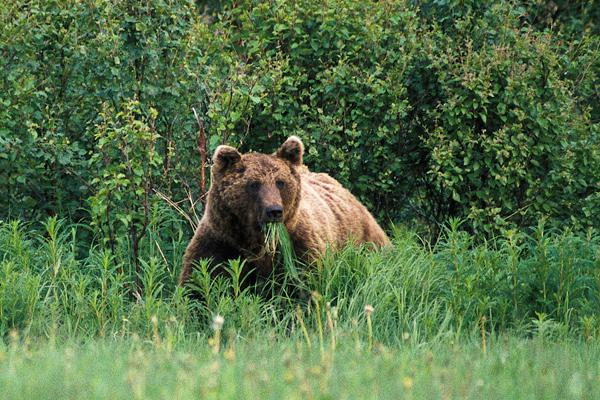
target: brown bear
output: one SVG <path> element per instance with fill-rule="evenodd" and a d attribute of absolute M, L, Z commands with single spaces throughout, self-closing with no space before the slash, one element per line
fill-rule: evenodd
<path fill-rule="evenodd" d="M 201 258 L 212 259 L 213 266 L 238 257 L 251 261 L 247 267 L 254 279 L 268 276 L 273 270 L 272 258 L 266 255 L 260 257 L 264 242 L 263 226 L 271 222 L 283 222 L 290 236 L 296 255 L 306 263 L 310 263 L 325 252 L 327 247 L 334 249 L 339 248 L 350 240 L 356 243 L 372 243 L 378 246 L 389 244 L 389 239 L 366 208 L 353 195 L 334 179 L 325 173 L 311 173 L 303 163 L 304 145 L 298 137 L 292 136 L 273 154 L 250 153 L 242 154 L 232 147 L 223 145 L 218 147 L 214 153 L 210 187 L 204 214 L 194 235 L 186 250 L 179 282 L 183 285 L 190 277 L 194 262 Z M 220 273 L 218 267 L 214 273 Z"/>

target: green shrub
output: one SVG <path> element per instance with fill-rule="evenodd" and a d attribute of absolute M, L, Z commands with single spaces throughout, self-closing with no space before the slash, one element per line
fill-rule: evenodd
<path fill-rule="evenodd" d="M 138 101 L 132 120 L 118 125 L 150 124 L 154 134 L 154 173 L 151 186 L 178 204 L 184 213 L 201 212 L 199 184 L 198 128 L 192 107 L 205 127 L 209 152 L 225 141 L 247 150 L 270 152 L 289 134 L 299 135 L 307 144 L 306 162 L 315 170 L 329 172 L 360 197 L 384 223 L 398 221 L 414 225 L 436 237 L 442 224 L 451 217 L 467 219 L 467 229 L 489 237 L 503 228 L 534 225 L 541 216 L 548 216 L 553 224 L 568 224 L 578 229 L 598 225 L 600 213 L 599 174 L 600 169 L 597 88 L 599 42 L 592 1 L 573 6 L 570 2 L 389 1 L 383 2 L 336 0 L 324 3 L 307 0 L 269 3 L 252 1 L 196 3 L 182 0 L 119 3 L 99 1 L 92 7 L 79 0 L 20 4 L 0 10 L 2 56 L 0 65 L 0 182 L 2 214 L 36 219 L 59 212 L 75 219 L 89 218 L 86 208 L 101 196 L 98 188 L 101 132 L 107 120 L 118 121 Z M 110 221 L 139 218 L 122 213 L 139 200 L 138 183 L 121 187 L 122 205 L 116 197 L 108 209 Z M 104 171 L 121 169 L 119 157 L 108 156 L 101 167 Z M 132 158 L 146 161 L 145 146 L 137 146 Z M 142 230 L 143 222 L 132 225 Z"/>
<path fill-rule="evenodd" d="M 89 198 L 90 210 L 94 224 L 113 250 L 116 242 L 129 236 L 132 247 L 132 255 L 134 262 L 138 260 L 140 241 L 146 233 L 151 218 L 150 211 L 157 199 L 153 190 L 162 173 L 162 159 L 156 150 L 158 136 L 155 130 L 156 110 L 150 109 L 150 115 L 147 120 L 141 111 L 139 102 L 135 101 L 124 105 L 125 110 L 118 113 L 110 109 L 103 109 L 100 116 L 102 120 L 97 127 L 95 138 L 97 143 L 89 163 L 98 175 L 91 180 L 95 193 Z"/>
<path fill-rule="evenodd" d="M 487 234 L 503 225 L 528 226 L 543 215 L 584 226 L 595 225 L 598 216 L 597 201 L 599 161 L 597 123 L 591 118 L 589 107 L 582 108 L 572 81 L 568 78 L 570 61 L 565 59 L 565 52 L 551 34 L 522 29 L 518 11 L 502 1 L 490 7 L 480 2 L 452 3 L 446 18 L 427 20 L 428 13 L 446 13 L 434 2 L 417 13 L 402 1 L 376 6 L 366 2 L 334 1 L 325 6 L 309 1 L 291 3 L 281 2 L 275 11 L 265 4 L 234 7 L 226 15 L 236 28 L 232 42 L 236 50 L 251 62 L 263 64 L 266 60 L 281 71 L 281 79 L 273 83 L 253 111 L 251 135 L 239 126 L 234 137 L 247 148 L 269 149 L 289 134 L 300 135 L 308 144 L 307 162 L 317 170 L 330 171 L 383 218 L 427 221 L 434 230 L 449 217 L 469 218 L 471 229 Z M 582 72 L 579 82 L 593 83 L 593 73 Z M 583 56 L 587 69 L 594 69 L 596 62 Z"/>
<path fill-rule="evenodd" d="M 528 225 L 543 215 L 549 215 L 564 222 L 594 226 L 598 218 L 584 209 L 593 206 L 589 197 L 597 191 L 599 163 L 597 124 L 593 124 L 588 112 L 579 113 L 569 82 L 562 77 L 565 73 L 549 35 L 519 32 L 515 28 L 504 27 L 495 32 L 496 38 L 488 43 L 474 31 L 460 37 L 435 36 L 436 48 L 430 57 L 438 87 L 439 99 L 443 99 L 432 112 L 423 115 L 423 121 L 430 121 L 422 136 L 428 156 L 428 172 L 432 188 L 438 199 L 435 203 L 435 209 L 442 207 L 443 215 L 469 217 L 474 228 L 482 231 L 496 229 L 504 224 Z"/>
<path fill-rule="evenodd" d="M 1 200 L 2 215 L 20 215 L 37 218 L 45 214 L 68 213 L 76 219 L 86 216 L 81 209 L 89 196 L 95 194 L 92 179 L 99 177 L 88 161 L 96 149 L 96 127 L 104 104 L 109 104 L 113 113 L 125 112 L 130 100 L 140 101 L 140 113 L 149 115 L 151 107 L 157 110 L 156 129 L 162 138 L 159 151 L 170 179 L 165 180 L 166 187 L 178 187 L 182 176 L 189 177 L 196 168 L 193 127 L 189 118 L 191 106 L 203 101 L 197 82 L 203 75 L 203 35 L 207 35 L 199 20 L 194 3 L 185 0 L 157 1 L 145 4 L 129 1 L 121 2 L 99 1 L 92 4 L 78 0 L 60 2 L 20 2 L 0 10 L 0 46 L 3 55 L 0 62 L 0 191 L 7 194 Z"/>

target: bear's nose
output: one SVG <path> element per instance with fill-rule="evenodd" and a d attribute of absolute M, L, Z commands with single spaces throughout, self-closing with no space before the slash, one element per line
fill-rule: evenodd
<path fill-rule="evenodd" d="M 279 221 L 282 219 L 283 213 L 283 209 L 281 206 L 277 205 L 272 205 L 267 207 L 265 211 L 267 219 L 270 222 L 274 222 Z"/>

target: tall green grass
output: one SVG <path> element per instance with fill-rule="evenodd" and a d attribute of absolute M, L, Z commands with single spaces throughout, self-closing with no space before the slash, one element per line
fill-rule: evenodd
<path fill-rule="evenodd" d="M 243 285 L 242 260 L 230 261 L 225 275 L 212 279 L 206 263 L 202 263 L 197 274 L 203 301 L 198 303 L 176 284 L 182 255 L 190 235 L 183 223 L 167 211 L 158 210 L 140 247 L 141 271 L 137 273 L 132 261 L 129 243 L 121 239 L 113 252 L 92 238 L 87 227 L 50 217 L 40 229 L 17 221 L 0 222 L 0 338 L 17 331 L 21 336 L 60 339 L 79 337 L 153 337 L 156 333 L 169 336 L 173 342 L 211 334 L 210 323 L 215 315 L 224 316 L 224 337 L 296 337 L 313 344 L 327 340 L 332 330 L 360 342 L 370 340 L 383 344 L 428 343 L 463 337 L 479 337 L 482 327 L 486 335 L 508 333 L 526 337 L 540 335 L 551 338 L 594 338 L 600 333 L 600 238 L 595 232 L 583 235 L 545 230 L 543 223 L 527 232 L 509 231 L 491 241 L 480 243 L 453 222 L 434 246 L 424 243 L 409 231 L 397 227 L 392 235 L 393 246 L 377 251 L 354 245 L 327 254 L 315 265 L 298 268 L 285 248 L 285 230 L 273 225 L 278 252 L 283 253 L 284 277 L 311 296 L 290 297 L 285 290 L 266 297 L 261 290 Z M 373 306 L 371 333 L 367 330 L 366 305 Z"/>
<path fill-rule="evenodd" d="M 280 264 L 270 281 L 284 281 L 293 290 L 265 290 L 269 281 L 251 287 L 244 282 L 244 260 L 231 260 L 221 276 L 213 277 L 208 262 L 202 260 L 194 277 L 194 289 L 176 286 L 182 255 L 191 233 L 168 209 L 153 210 L 153 218 L 140 246 L 140 267 L 137 271 L 127 239 L 117 240 L 115 247 L 104 247 L 91 228 L 52 217 L 39 226 L 16 221 L 0 222 L 0 399 L 64 397 L 117 398 L 393 398 L 588 399 L 600 390 L 597 338 L 600 334 L 600 237 L 592 230 L 586 235 L 546 230 L 543 222 L 526 232 L 511 231 L 484 243 L 461 230 L 458 221 L 452 221 L 435 245 L 424 242 L 412 232 L 396 226 L 391 237 L 393 245 L 375 252 L 367 246 L 350 246 L 327 254 L 314 265 L 300 265 L 286 246 L 291 244 L 283 225 L 273 225 L 267 235 L 268 250 Z M 198 289 L 202 302 L 190 295 Z M 292 295 L 294 287 L 307 296 Z"/>
<path fill-rule="evenodd" d="M 281 223 L 271 223 L 266 225 L 265 240 L 265 249 L 268 254 L 274 254 L 278 259 L 279 263 L 283 266 L 286 273 L 298 282 L 300 281 L 298 271 L 296 266 L 299 262 L 295 254 L 291 239 L 284 224 L 280 222 Z"/>

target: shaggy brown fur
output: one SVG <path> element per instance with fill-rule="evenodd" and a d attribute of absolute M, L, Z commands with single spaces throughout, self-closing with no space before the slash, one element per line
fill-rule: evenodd
<path fill-rule="evenodd" d="M 389 240 L 367 209 L 347 190 L 326 173 L 311 173 L 302 161 L 304 149 L 299 137 L 291 136 L 274 155 L 255 153 L 241 154 L 234 148 L 227 146 L 218 146 L 213 157 L 212 177 L 205 212 L 199 226 L 185 252 L 183 269 L 180 276 L 180 284 L 184 284 L 190 277 L 193 263 L 201 258 L 212 258 L 215 265 L 227 260 L 242 257 L 253 261 L 247 267 L 254 271 L 253 278 L 266 277 L 272 272 L 273 267 L 270 256 L 258 257 L 265 242 L 261 227 L 267 222 L 284 221 L 297 255 L 309 262 L 323 254 L 328 246 L 334 249 L 342 246 L 350 240 L 356 243 L 372 242 L 379 247 L 388 244 Z"/>

